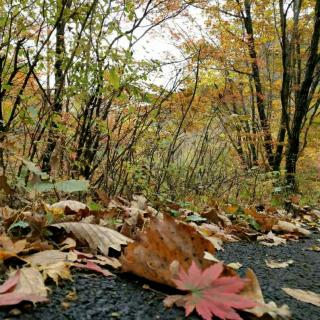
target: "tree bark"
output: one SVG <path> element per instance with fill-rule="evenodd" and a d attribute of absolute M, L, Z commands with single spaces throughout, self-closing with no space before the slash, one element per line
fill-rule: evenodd
<path fill-rule="evenodd" d="M 64 86 L 64 78 L 63 65 L 65 49 L 65 28 L 66 24 L 65 19 L 63 13 L 60 19 L 57 24 L 56 33 L 56 38 L 55 61 L 54 67 L 55 85 L 53 111 L 54 114 L 61 113 L 63 104 L 62 97 L 62 90 Z M 51 125 L 49 129 L 48 137 L 48 141 L 46 149 L 42 162 L 42 170 L 46 172 L 50 171 L 50 159 L 54 149 L 55 149 L 57 139 L 56 138 L 55 132 L 57 128 L 55 121 L 52 121 Z M 68 0 L 57 0 L 57 16 L 59 16 L 60 12 L 65 9 Z"/>
<path fill-rule="evenodd" d="M 249 53 L 251 60 L 251 65 L 252 73 L 254 81 L 256 93 L 256 100 L 260 122 L 264 136 L 264 146 L 269 166 L 273 167 L 274 160 L 273 149 L 273 141 L 270 129 L 270 124 L 266 114 L 266 110 L 265 99 L 264 94 L 262 88 L 259 66 L 257 60 L 257 55 L 255 45 L 253 27 L 251 12 L 251 0 L 244 0 L 245 12 L 245 16 L 243 13 L 243 18 L 244 24 L 248 39 L 248 45 Z"/>
<path fill-rule="evenodd" d="M 292 190 L 297 190 L 297 184 L 295 176 L 300 144 L 300 138 L 303 121 L 308 112 L 309 106 L 308 100 L 310 88 L 312 86 L 315 68 L 320 62 L 320 53 L 319 55 L 318 50 L 320 35 L 320 0 L 316 0 L 315 9 L 314 25 L 309 52 L 305 73 L 297 98 L 291 131 L 291 135 L 288 140 L 288 147 L 286 159 L 286 170 L 287 174 L 286 179 L 288 184 Z"/>

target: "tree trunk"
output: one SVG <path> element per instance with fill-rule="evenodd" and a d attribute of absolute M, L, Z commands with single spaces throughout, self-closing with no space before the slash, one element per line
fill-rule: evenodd
<path fill-rule="evenodd" d="M 298 158 L 301 132 L 303 121 L 308 112 L 310 100 L 308 100 L 310 88 L 313 82 L 315 68 L 320 62 L 320 53 L 318 53 L 318 49 L 320 36 L 320 0 L 316 0 L 315 11 L 315 19 L 307 63 L 305 73 L 297 99 L 291 132 L 291 137 L 289 138 L 287 155 L 286 159 L 287 183 L 292 190 L 297 190 L 297 183 L 295 178 L 296 166 Z"/>
<path fill-rule="evenodd" d="M 248 45 L 249 53 L 251 60 L 251 65 L 252 73 L 254 81 L 256 93 L 256 99 L 259 117 L 262 129 L 264 136 L 264 146 L 269 166 L 273 167 L 274 160 L 273 149 L 273 141 L 270 129 L 270 124 L 266 114 L 265 98 L 263 93 L 261 81 L 260 76 L 260 72 L 257 60 L 257 56 L 254 39 L 252 18 L 251 13 L 251 0 L 245 0 L 244 4 L 245 8 L 245 14 L 243 17 L 244 24 L 248 38 Z"/>
<path fill-rule="evenodd" d="M 59 114 L 61 113 L 63 104 L 62 97 L 62 93 L 64 85 L 64 78 L 63 65 L 65 49 L 65 38 L 64 40 L 66 21 L 65 23 L 64 14 L 60 15 L 61 11 L 65 9 L 68 0 L 57 0 L 57 16 L 61 16 L 61 20 L 57 22 L 56 37 L 55 62 L 54 68 L 55 74 L 55 87 L 53 109 L 53 115 L 58 113 Z M 57 141 L 56 133 L 57 125 L 53 120 L 48 133 L 48 141 L 45 153 L 44 154 L 42 162 L 42 170 L 46 172 L 50 172 L 50 162 L 51 156 L 55 148 Z"/>

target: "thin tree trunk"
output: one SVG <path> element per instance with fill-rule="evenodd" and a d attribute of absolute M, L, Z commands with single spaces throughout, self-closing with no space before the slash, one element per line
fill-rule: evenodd
<path fill-rule="evenodd" d="M 314 72 L 317 66 L 320 62 L 320 53 L 319 55 L 318 50 L 320 35 L 320 0 L 316 0 L 315 11 L 315 19 L 308 59 L 307 61 L 305 73 L 297 99 L 291 132 L 292 133 L 289 138 L 287 155 L 286 159 L 287 183 L 293 190 L 297 190 L 297 183 L 295 178 L 296 166 L 298 158 L 300 142 L 300 138 L 303 121 L 307 114 L 309 109 L 308 99 L 310 88 L 313 82 Z"/>
<path fill-rule="evenodd" d="M 248 45 L 249 53 L 251 60 L 251 65 L 252 73 L 254 81 L 256 93 L 256 100 L 260 122 L 264 136 L 264 146 L 269 166 L 272 167 L 274 162 L 273 147 L 273 141 L 270 129 L 270 124 L 268 119 L 266 115 L 266 110 L 265 99 L 262 87 L 259 68 L 257 60 L 257 55 L 255 47 L 252 18 L 251 13 L 251 0 L 244 0 L 245 14 L 243 14 L 243 18 L 244 24 L 248 38 Z"/>

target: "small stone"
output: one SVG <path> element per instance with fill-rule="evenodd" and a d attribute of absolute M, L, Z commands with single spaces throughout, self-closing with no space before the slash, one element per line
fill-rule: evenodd
<path fill-rule="evenodd" d="M 112 312 L 111 315 L 111 317 L 118 318 L 120 318 L 120 313 L 116 312 Z"/>
<path fill-rule="evenodd" d="M 19 309 L 17 308 L 13 308 L 15 309 L 11 309 L 9 312 L 9 315 L 12 316 L 17 316 L 22 314 L 22 311 Z"/>

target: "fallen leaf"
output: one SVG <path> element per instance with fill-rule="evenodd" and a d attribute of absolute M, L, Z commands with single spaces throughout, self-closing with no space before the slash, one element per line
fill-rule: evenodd
<path fill-rule="evenodd" d="M 59 202 L 58 202 L 51 205 L 47 205 L 47 209 L 48 208 L 51 210 L 62 210 L 63 213 L 67 207 L 68 208 L 75 213 L 80 212 L 78 211 L 87 209 L 87 206 L 84 204 L 80 202 L 72 200 L 64 200 Z"/>
<path fill-rule="evenodd" d="M 183 222 L 179 222 L 169 215 L 164 215 L 163 219 L 152 217 L 149 226 L 143 231 L 138 234 L 138 238 L 134 243 L 130 243 L 125 249 L 120 259 L 122 266 L 122 270 L 126 272 L 130 272 L 153 281 L 171 286 L 174 286 L 170 269 L 170 265 L 174 260 L 178 261 L 181 266 L 186 269 L 190 267 L 192 260 L 204 268 L 211 265 L 212 262 L 204 258 L 205 251 L 214 254 L 215 249 L 211 242 L 204 237 L 193 227 Z"/>
<path fill-rule="evenodd" d="M 107 193 L 102 190 L 96 190 L 96 192 L 99 198 L 105 207 L 109 207 L 108 206 L 111 200 Z"/>
<path fill-rule="evenodd" d="M 205 251 L 204 254 L 204 259 L 215 262 L 221 262 L 220 260 L 216 258 L 213 254 L 210 253 Z"/>
<path fill-rule="evenodd" d="M 250 207 L 251 208 L 246 208 L 244 209 L 244 213 L 254 218 L 255 221 L 260 225 L 261 229 L 263 232 L 270 231 L 277 222 L 277 218 L 274 217 L 269 214 L 267 214 L 260 212 L 256 212 L 258 211 L 254 208 Z"/>
<path fill-rule="evenodd" d="M 292 297 L 300 301 L 315 305 L 316 306 L 320 307 L 320 294 L 309 291 L 298 289 L 286 288 L 282 288 L 282 290 Z"/>
<path fill-rule="evenodd" d="M 196 225 L 195 228 L 203 235 L 208 238 L 212 236 L 216 238 L 220 239 L 225 242 L 234 242 L 239 241 L 239 237 L 238 239 L 236 236 L 226 233 L 224 229 L 222 229 L 216 225 L 212 224 L 204 223 L 199 226 Z"/>
<path fill-rule="evenodd" d="M 111 248 L 117 251 L 121 251 L 121 245 L 125 245 L 134 241 L 129 238 L 125 236 L 114 230 L 104 227 L 98 225 L 78 222 L 67 222 L 65 223 L 59 223 L 51 225 L 58 228 L 64 228 L 67 232 L 71 232 L 79 241 L 87 242 L 91 250 L 92 250 L 95 254 L 98 248 L 101 252 L 101 253 L 107 256 L 110 248 Z"/>
<path fill-rule="evenodd" d="M 0 287 L 0 294 L 4 293 L 8 291 L 14 287 L 15 287 L 18 282 L 20 275 L 20 271 L 18 270 L 6 281 Z"/>
<path fill-rule="evenodd" d="M 31 266 L 36 268 L 42 272 L 44 280 L 48 278 L 48 277 L 52 278 L 54 282 L 58 285 L 59 279 L 71 279 L 70 266 L 71 268 L 71 262 L 77 259 L 77 254 L 72 261 L 70 258 L 70 253 L 62 252 L 58 250 L 47 250 L 40 252 L 36 253 L 25 258 L 25 259 Z"/>
<path fill-rule="evenodd" d="M 68 260 L 68 253 L 57 250 L 48 250 L 40 252 L 31 255 L 25 258 L 26 261 L 32 266 L 46 266 L 61 262 L 64 262 Z"/>
<path fill-rule="evenodd" d="M 223 250 L 222 246 L 223 242 L 222 240 L 217 237 L 213 236 L 210 236 L 205 238 L 208 239 L 214 246 L 218 251 Z"/>
<path fill-rule="evenodd" d="M 236 270 L 240 269 L 243 265 L 241 263 L 237 262 L 233 263 L 231 263 L 227 264 L 227 266 L 235 270 Z"/>
<path fill-rule="evenodd" d="M 17 256 L 17 254 L 18 254 L 24 250 L 27 244 L 27 240 L 25 239 L 14 242 L 7 236 L 6 235 L 2 235 L 1 237 L 0 235 L 0 260 L 5 260 L 11 257 Z"/>
<path fill-rule="evenodd" d="M 295 262 L 291 259 L 290 260 L 281 262 L 275 261 L 271 259 L 267 260 L 265 260 L 266 265 L 271 268 L 275 269 L 280 268 L 285 268 L 289 266 L 291 264 Z"/>
<path fill-rule="evenodd" d="M 285 244 L 286 243 L 286 239 L 284 239 L 275 235 L 271 230 L 267 235 L 258 236 L 257 239 L 258 242 L 259 240 L 261 245 L 262 244 L 268 246 L 277 246 L 281 244 Z M 265 241 L 260 241 L 263 240 Z"/>
<path fill-rule="evenodd" d="M 70 271 L 70 266 L 73 264 L 65 262 L 61 261 L 62 262 L 57 262 L 53 264 L 51 264 L 44 266 L 42 266 L 38 269 L 42 272 L 44 280 L 46 280 L 49 276 L 58 286 L 59 280 L 60 279 L 71 280 L 72 278 Z"/>
<path fill-rule="evenodd" d="M 257 303 L 255 307 L 250 309 L 246 309 L 245 311 L 254 315 L 260 318 L 265 314 L 269 315 L 273 319 L 279 319 L 287 320 L 291 319 L 291 313 L 287 305 L 283 305 L 279 307 L 272 301 L 266 303 L 264 299 L 260 285 L 258 280 L 254 272 L 250 269 L 247 269 L 246 276 L 247 282 L 243 290 L 242 289 L 241 295 L 250 299 L 251 299 Z"/>
<path fill-rule="evenodd" d="M 107 265 L 111 266 L 116 269 L 121 267 L 121 264 L 119 260 L 113 257 L 106 257 L 101 255 L 97 255 L 96 258 L 98 259 L 94 260 L 89 260 L 96 263 L 100 265 Z"/>
<path fill-rule="evenodd" d="M 29 301 L 34 303 L 39 302 L 43 302 L 47 301 L 47 288 L 45 287 L 43 279 L 40 272 L 33 268 L 23 268 L 19 270 L 14 271 L 10 274 L 9 278 L 1 287 L 1 292 L 3 292 L 0 296 L 0 306 L 4 306 L 13 305 L 17 304 L 23 301 Z"/>
<path fill-rule="evenodd" d="M 212 208 L 202 213 L 201 216 L 205 217 L 208 221 L 213 222 L 211 223 L 222 225 L 222 226 L 231 225 L 232 223 L 230 220 L 224 213 L 219 211 L 220 210 L 216 208 Z"/>
<path fill-rule="evenodd" d="M 115 276 L 112 273 L 106 270 L 101 268 L 101 267 L 94 263 L 90 261 L 89 261 L 85 263 L 87 264 L 75 263 L 73 263 L 73 266 L 79 268 L 90 270 L 100 273 L 107 277 L 110 276 Z"/>
<path fill-rule="evenodd" d="M 131 201 L 131 207 L 133 207 L 142 210 L 146 210 L 147 208 L 147 200 L 144 196 L 140 195 L 133 195 L 133 201 Z"/>
<path fill-rule="evenodd" d="M 309 247 L 306 249 L 312 251 L 320 252 L 320 246 L 318 245 L 313 245 Z"/>
<path fill-rule="evenodd" d="M 287 232 L 292 233 L 298 233 L 304 236 L 308 236 L 312 233 L 310 231 L 304 228 L 297 226 L 292 223 L 285 221 L 281 221 L 281 220 L 275 225 L 274 225 L 272 229 L 275 230 Z"/>
<path fill-rule="evenodd" d="M 67 238 L 60 244 L 63 245 L 60 250 L 74 249 L 76 246 L 76 241 L 73 239 L 69 237 Z"/>
<path fill-rule="evenodd" d="M 20 276 L 17 284 L 14 290 L 15 293 L 18 293 L 35 295 L 43 297 L 47 297 L 47 290 L 40 272 L 36 269 L 32 267 L 24 267 L 20 269 Z"/>
<path fill-rule="evenodd" d="M 189 294 L 180 298 L 186 311 L 186 317 L 195 309 L 200 316 L 206 320 L 211 320 L 213 316 L 223 319 L 238 320 L 242 319 L 235 310 L 236 309 L 242 310 L 254 307 L 257 304 L 251 300 L 241 296 L 238 294 L 243 288 L 246 282 L 237 276 L 227 277 L 220 277 L 224 269 L 223 263 L 217 263 L 202 271 L 197 265 L 193 261 L 187 273 L 181 268 L 178 279 L 172 279 L 178 289 L 191 292 Z M 168 306 L 168 301 L 166 303 Z"/>
<path fill-rule="evenodd" d="M 0 306 L 5 306 L 14 305 L 18 304 L 23 301 L 29 301 L 34 303 L 41 302 L 45 302 L 49 300 L 45 297 L 29 294 L 25 294 L 13 292 L 8 292 L 10 293 L 1 294 L 0 297 Z"/>

